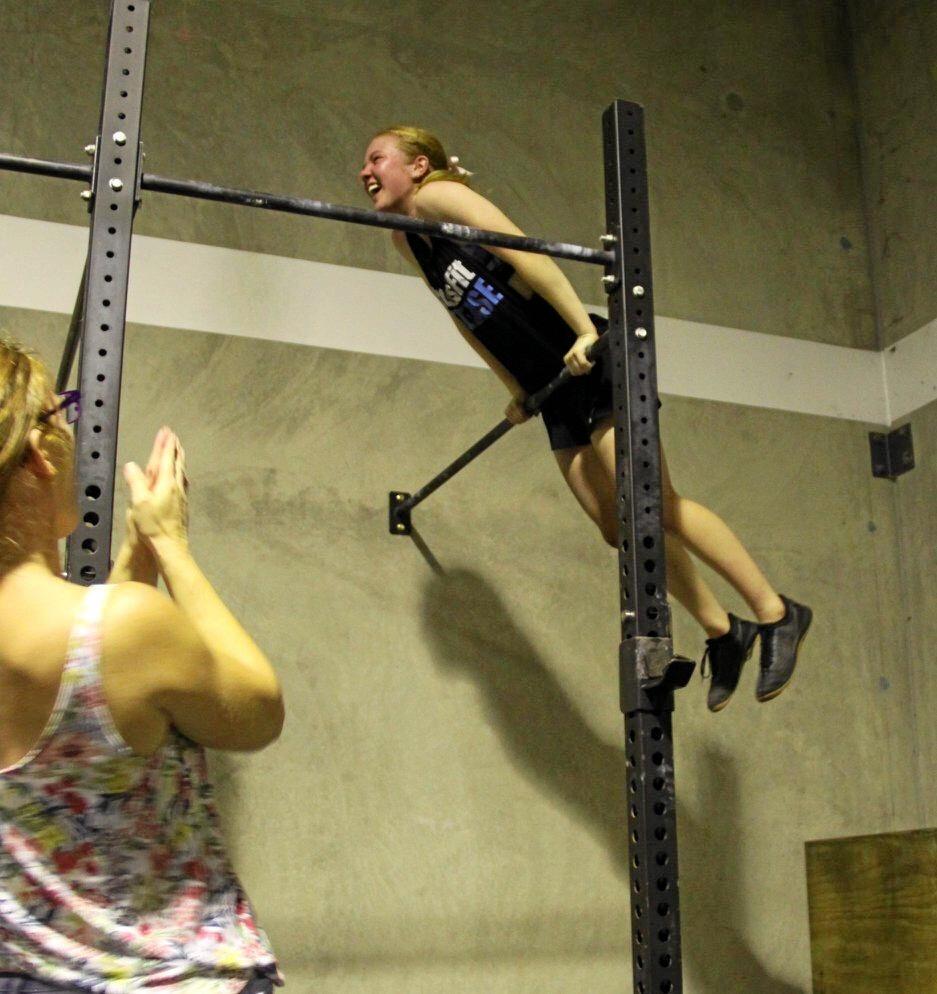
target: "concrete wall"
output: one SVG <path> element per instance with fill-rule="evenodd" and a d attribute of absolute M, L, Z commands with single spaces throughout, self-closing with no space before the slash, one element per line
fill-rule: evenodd
<path fill-rule="evenodd" d="M 851 0 L 849 10 L 853 40 L 870 252 L 882 347 L 893 347 L 904 336 L 919 330 L 937 318 L 937 211 L 933 208 L 937 186 L 937 8 L 923 0 L 890 3 L 885 0 Z M 924 783 L 937 763 L 937 738 L 932 717 L 937 709 L 937 685 L 932 676 L 932 661 L 937 640 L 937 605 L 933 590 L 933 550 L 937 544 L 935 457 L 937 453 L 937 405 L 932 403 L 911 415 L 917 468 L 892 486 L 901 547 L 901 605 L 897 613 L 904 625 L 904 638 L 913 687 L 912 710 L 915 719 L 920 777 Z M 926 823 L 932 825 L 937 814 L 937 795 L 931 790 L 924 795 Z M 920 377 L 935 376 L 933 364 Z"/>
<path fill-rule="evenodd" d="M 872 270 L 880 316 L 881 347 L 888 346 L 937 318 L 937 211 L 933 210 L 937 174 L 937 78 L 937 8 L 927 0 L 849 0 L 860 117 L 860 133 Z"/>
<path fill-rule="evenodd" d="M 418 512 L 421 535 L 447 575 L 439 576 L 410 541 L 385 534 L 385 491 L 420 483 L 487 426 L 501 401 L 499 387 L 484 371 L 142 327 L 129 332 L 120 459 L 141 456 L 154 429 L 166 419 L 186 437 L 194 480 L 194 549 L 222 592 L 276 661 L 290 703 L 287 730 L 280 744 L 254 758 L 218 757 L 223 812 L 236 859 L 297 990 L 391 992 L 627 990 L 629 978 L 621 732 L 616 693 L 615 575 L 610 556 L 575 507 L 546 455 L 539 423 L 516 432 Z M 778 702 L 756 705 L 751 670 L 727 712 L 710 716 L 698 681 L 680 696 L 676 722 L 687 992 L 785 994 L 810 990 L 802 844 L 807 839 L 920 825 L 924 792 L 907 762 L 915 747 L 907 713 L 911 689 L 893 605 L 900 581 L 890 492 L 867 475 L 863 426 L 841 421 L 673 399 L 663 409 L 676 483 L 726 515 L 783 589 L 811 602 L 818 615 L 797 681 Z M 4 312 L 1 319 L 55 355 L 61 332 L 28 312 Z M 702 637 L 678 610 L 676 645 L 698 657 Z"/>
<path fill-rule="evenodd" d="M 386 491 L 420 484 L 498 418 L 504 396 L 483 370 L 135 325 L 128 334 L 120 459 L 143 457 L 155 428 L 168 421 L 183 434 L 193 469 L 193 543 L 210 576 L 277 662 L 290 710 L 283 741 L 255 758 L 217 756 L 215 767 L 233 854 L 297 992 L 623 992 L 630 982 L 614 561 L 564 489 L 536 423 L 515 432 L 418 512 L 418 526 L 442 576 L 411 541 L 386 535 Z M 593 243 L 601 225 L 598 114 L 617 95 L 648 106 L 657 302 L 662 314 L 866 349 L 875 345 L 845 25 L 837 4 L 632 4 L 394 5 L 161 1 L 155 8 L 145 123 L 149 171 L 352 201 L 363 140 L 388 119 L 416 119 L 440 130 L 490 193 L 529 231 Z M 893 484 L 870 479 L 865 426 L 848 421 L 669 397 L 661 417 L 675 484 L 726 516 L 782 590 L 812 604 L 817 616 L 796 682 L 777 702 L 755 704 L 752 669 L 727 712 L 709 715 L 699 682 L 680 695 L 676 725 L 687 994 L 807 994 L 810 983 L 803 840 L 919 827 L 933 809 L 928 786 L 908 758 L 934 747 L 907 717 L 927 673 L 908 663 L 900 549 L 905 521 L 927 519 L 931 476 L 906 477 L 900 515 Z M 0 148 L 72 160 L 95 128 L 104 18 L 97 4 L 0 0 Z M 138 232 L 375 269 L 399 270 L 381 234 L 149 196 Z M 0 174 L 0 212 L 79 223 L 77 186 Z M 0 309 L 0 323 L 56 358 L 66 322 L 43 312 Z M 678 609 L 674 633 L 680 651 L 699 656 L 702 637 Z M 595 273 L 571 270 L 585 299 L 596 299 Z M 919 629 L 922 659 L 934 633 Z"/>
<path fill-rule="evenodd" d="M 337 3 L 162 0 L 154 9 L 144 124 L 149 172 L 367 205 L 355 178 L 368 139 L 376 129 L 400 118 L 433 127 L 478 175 L 478 186 L 532 233 L 595 245 L 604 223 L 600 115 L 616 96 L 636 100 L 647 107 L 657 306 L 661 313 L 726 326 L 866 348 L 876 344 L 854 138 L 856 124 L 846 36 L 838 2 L 793 0 L 783 5 L 693 2 L 667 5 L 630 2 L 418 4 L 410 0 L 380 8 L 359 0 Z M 96 130 L 106 3 L 42 0 L 20 5 L 6 0 L 0 4 L 4 60 L 0 146 L 25 154 L 73 160 Z M 150 195 L 136 225 L 141 233 L 371 268 L 404 271 L 386 239 L 351 227 Z M 26 216 L 76 223 L 83 209 L 75 185 L 8 177 L 0 181 L 0 211 L 4 195 Z M 585 300 L 602 297 L 593 268 L 569 269 Z"/>
<path fill-rule="evenodd" d="M 933 719 L 937 706 L 937 681 L 934 670 L 934 658 L 937 645 L 937 599 L 934 592 L 934 549 L 937 544 L 937 514 L 934 495 L 937 491 L 937 403 L 918 411 L 911 419 L 917 468 L 896 483 L 894 497 L 897 509 L 898 533 L 901 543 L 902 570 L 901 608 L 896 614 L 903 625 L 912 684 L 912 704 L 915 726 L 918 776 L 922 785 L 933 781 L 933 771 L 937 765 L 937 730 Z M 937 794 L 932 786 L 922 794 L 925 825 L 933 825 L 937 820 Z"/>

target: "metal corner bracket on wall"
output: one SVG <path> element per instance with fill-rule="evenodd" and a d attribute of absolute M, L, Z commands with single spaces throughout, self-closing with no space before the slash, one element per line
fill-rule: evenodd
<path fill-rule="evenodd" d="M 910 422 L 888 432 L 870 432 L 869 437 L 872 471 L 873 478 L 886 478 L 894 481 L 900 476 L 914 468 L 915 463 L 912 432 Z"/>

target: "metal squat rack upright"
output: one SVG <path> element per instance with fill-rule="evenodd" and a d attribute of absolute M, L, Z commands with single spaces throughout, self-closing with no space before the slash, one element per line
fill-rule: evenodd
<path fill-rule="evenodd" d="M 605 240 L 615 249 L 615 262 L 604 278 L 609 298 L 610 348 L 614 382 L 621 620 L 620 673 L 620 705 L 624 713 L 631 896 L 632 962 L 635 994 L 682 994 L 682 974 L 672 721 L 675 689 L 688 683 L 695 663 L 674 656 L 667 594 L 663 529 L 653 293 L 643 109 L 638 105 L 617 100 L 603 115 L 607 234 Z"/>
<path fill-rule="evenodd" d="M 79 383 L 83 412 L 76 430 L 76 477 L 78 481 L 79 525 L 67 542 L 67 577 L 84 585 L 103 581 L 109 573 L 117 440 L 132 226 L 139 199 L 142 162 L 140 131 L 150 7 L 150 0 L 113 0 L 99 131 L 95 143 L 85 150 L 94 156 L 91 187 L 83 192 L 91 214 L 89 248 L 83 279 L 57 383 L 62 389 L 69 375 L 77 341 L 80 335 Z"/>

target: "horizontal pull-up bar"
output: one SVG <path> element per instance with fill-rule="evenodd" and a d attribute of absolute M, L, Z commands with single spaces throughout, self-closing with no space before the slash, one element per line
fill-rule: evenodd
<path fill-rule="evenodd" d="M 0 153 L 0 169 L 16 172 L 89 182 L 92 176 L 92 166 L 29 158 Z"/>
<path fill-rule="evenodd" d="M 615 261 L 613 252 L 562 242 L 552 242 L 535 237 L 510 235 L 447 222 L 433 222 L 391 213 L 379 212 L 320 201 L 261 192 L 226 188 L 198 181 L 177 180 L 144 173 L 141 183 L 142 189 L 158 192 L 282 212 L 429 235 L 435 235 L 457 241 L 525 251 L 597 265 L 610 266 Z M 24 158 L 0 153 L 0 169 L 67 179 L 91 181 L 92 166 Z"/>
<path fill-rule="evenodd" d="M 412 494 L 393 491 L 389 493 L 389 529 L 392 534 L 407 535 L 411 533 L 411 511 L 434 492 L 503 436 L 514 426 L 506 417 L 419 490 Z M 565 365 L 560 373 L 540 390 L 528 397 L 523 404 L 524 411 L 531 416 L 538 414 L 544 404 L 556 390 L 568 382 L 572 375 Z M 607 349 L 609 333 L 605 333 L 592 345 L 587 358 L 594 359 Z"/>

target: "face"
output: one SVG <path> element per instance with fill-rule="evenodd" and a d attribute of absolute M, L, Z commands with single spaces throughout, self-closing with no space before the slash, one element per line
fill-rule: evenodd
<path fill-rule="evenodd" d="M 425 156 L 418 156 L 412 162 L 408 162 L 406 156 L 400 149 L 393 135 L 378 135 L 369 145 L 365 155 L 365 164 L 358 175 L 376 211 L 409 214 L 411 201 L 419 182 L 429 171 L 429 165 Z"/>

